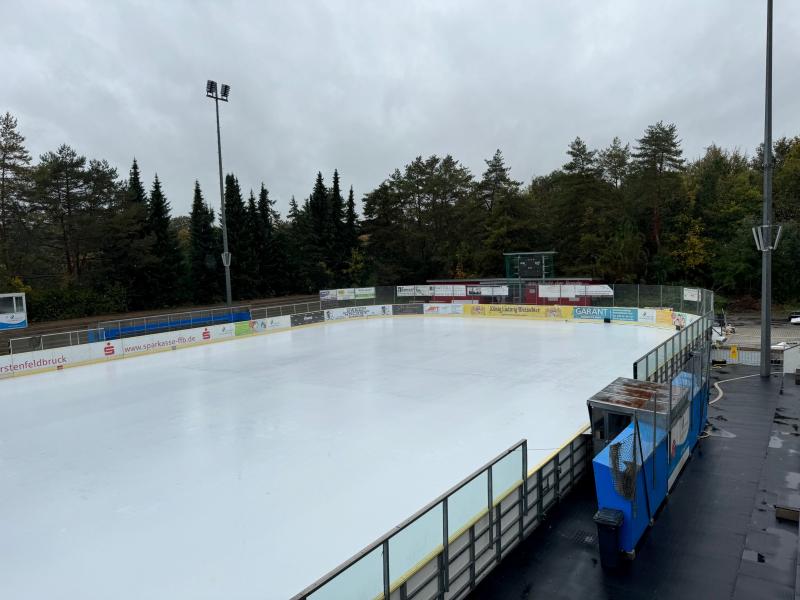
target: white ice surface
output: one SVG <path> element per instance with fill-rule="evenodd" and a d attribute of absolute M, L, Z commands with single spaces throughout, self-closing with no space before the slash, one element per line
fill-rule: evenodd
<path fill-rule="evenodd" d="M 268 599 L 289 597 L 346 559 L 516 441 L 528 438 L 531 467 L 588 421 L 585 400 L 616 376 L 630 376 L 632 362 L 669 335 L 669 331 L 631 326 L 480 319 L 406 317 L 337 323 L 21 378 L 0 381 L 0 599 Z"/>

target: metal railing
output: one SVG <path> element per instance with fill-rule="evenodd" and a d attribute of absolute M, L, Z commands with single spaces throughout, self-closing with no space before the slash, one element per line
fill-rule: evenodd
<path fill-rule="evenodd" d="M 652 308 L 670 308 L 676 311 L 700 315 L 713 309 L 713 292 L 705 289 L 663 285 L 629 284 L 588 284 L 584 283 L 554 284 L 531 281 L 514 281 L 498 280 L 490 284 L 379 286 L 370 289 L 374 290 L 374 296 L 339 300 L 327 299 L 320 301 L 320 309 L 378 304 L 394 304 L 449 301 L 453 299 L 484 303 L 507 304 L 552 304 L 605 307 Z M 451 288 L 462 288 L 463 293 L 453 293 Z M 504 288 L 505 294 L 493 293 Z M 503 286 L 496 285 L 501 281 L 505 282 Z"/>
<path fill-rule="evenodd" d="M 98 328 L 103 329 L 108 340 L 162 332 L 240 321 L 245 321 L 251 318 L 249 305 L 180 312 L 105 321 L 98 324 Z"/>
<path fill-rule="evenodd" d="M 250 309 L 251 318 L 256 319 L 271 318 L 281 316 L 290 316 L 296 314 L 300 314 L 319 311 L 323 309 L 322 303 L 319 300 L 314 302 L 295 303 L 293 304 L 272 306 L 256 307 Z"/>
<path fill-rule="evenodd" d="M 425 285 L 421 286 L 375 286 L 370 297 L 345 300 L 322 300 L 272 306 L 251 307 L 247 305 L 163 314 L 159 315 L 102 321 L 93 329 L 48 333 L 11 339 L 7 350 L 13 353 L 62 347 L 95 341 L 108 340 L 167 331 L 172 331 L 229 322 L 304 314 L 332 308 L 387 304 L 399 305 L 453 300 L 453 297 L 437 296 L 435 292 L 446 286 Z M 486 287 L 499 286 L 464 285 L 465 290 L 470 292 L 463 301 L 516 304 L 555 304 L 585 306 L 647 308 L 671 308 L 677 311 L 695 314 L 709 314 L 713 309 L 713 293 L 707 290 L 657 285 L 619 284 L 602 285 L 576 284 L 555 285 L 529 281 L 508 283 L 506 296 L 475 293 Z M 430 288 L 430 293 L 426 295 L 400 293 L 401 288 L 412 288 L 416 290 Z M 600 288 L 606 288 L 605 295 L 597 295 Z M 686 300 L 695 294 L 698 300 Z M 102 331 L 103 338 L 92 333 Z M 0 348 L 0 354 L 5 353 L 6 348 Z M 546 297 L 541 295 L 545 289 Z"/>
<path fill-rule="evenodd" d="M 527 466 L 527 441 L 523 440 L 512 446 L 341 565 L 295 596 L 291 600 L 322 600 L 342 598 L 425 600 L 462 598 L 514 547 L 540 524 L 548 512 L 587 470 L 588 442 L 580 433 L 529 473 Z"/>
<path fill-rule="evenodd" d="M 85 344 L 105 340 L 105 331 L 101 328 L 51 333 L 13 338 L 9 339 L 9 354 L 15 354 L 36 351 L 53 349 Z"/>

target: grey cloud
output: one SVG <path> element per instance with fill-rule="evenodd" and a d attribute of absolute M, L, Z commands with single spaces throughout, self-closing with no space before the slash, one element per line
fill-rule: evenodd
<path fill-rule="evenodd" d="M 608 0 L 597 2 L 253 2 L 66 2 L 37 0 L 6 5 L 0 31 L 5 57 L 0 66 L 0 80 L 4 82 L 0 109 L 15 113 L 35 155 L 67 142 L 88 156 L 108 158 L 124 176 L 135 154 L 148 180 L 157 170 L 176 214 L 188 212 L 194 178 L 199 179 L 209 202 L 218 202 L 212 103 L 203 97 L 207 77 L 232 84 L 231 103 L 222 107 L 224 167 L 236 173 L 245 190 L 265 182 L 285 212 L 290 195 L 307 196 L 319 169 L 328 181 L 335 167 L 359 196 L 373 188 L 393 170 L 419 155 L 451 153 L 479 174 L 496 147 L 503 149 L 515 177 L 524 181 L 562 165 L 567 143 L 579 134 L 592 146 L 605 146 L 615 134 L 632 143 L 647 125 L 661 119 L 677 122 L 687 156 L 696 158 L 710 142 L 751 152 L 762 138 L 765 3 L 741 0 L 651 2 Z M 793 103 L 800 89 L 796 74 L 800 52 L 800 4 L 777 1 L 775 28 L 775 136 L 800 134 L 800 115 Z"/>

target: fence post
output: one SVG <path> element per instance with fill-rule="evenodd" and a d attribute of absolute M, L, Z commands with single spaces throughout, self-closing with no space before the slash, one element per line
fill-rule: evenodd
<path fill-rule="evenodd" d="M 493 503 L 492 472 L 492 466 L 490 465 L 487 470 L 487 493 L 488 495 L 487 502 L 489 533 L 489 541 L 491 545 L 494 542 Z"/>
<path fill-rule="evenodd" d="M 522 507 L 523 511 L 523 515 L 527 515 L 528 511 L 528 477 L 527 454 L 527 440 L 523 440 L 522 447 L 522 479 L 523 501 Z"/>
<path fill-rule="evenodd" d="M 442 569 L 442 583 L 443 591 L 445 592 L 449 591 L 449 527 L 448 504 L 448 499 L 446 496 L 443 501 L 443 545 L 442 560 L 443 564 Z"/>
<path fill-rule="evenodd" d="M 384 600 L 389 600 L 390 596 L 390 580 L 389 557 L 389 539 L 385 539 L 382 545 L 383 547 L 383 588 Z"/>

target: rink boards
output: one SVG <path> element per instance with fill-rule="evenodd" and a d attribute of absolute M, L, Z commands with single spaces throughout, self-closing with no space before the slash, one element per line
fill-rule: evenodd
<path fill-rule="evenodd" d="M 410 303 L 408 304 L 353 306 L 259 319 L 95 342 L 52 349 L 0 356 L 0 378 L 58 370 L 71 367 L 212 343 L 250 335 L 261 334 L 327 322 L 366 318 L 418 315 L 433 316 L 457 316 L 473 318 L 501 318 L 588 322 L 608 322 L 672 328 L 676 325 L 684 326 L 696 318 L 692 315 L 665 309 L 644 309 L 616 307 L 546 306 L 489 304 Z"/>
<path fill-rule="evenodd" d="M 483 483 L 462 493 L 450 505 L 453 570 L 468 578 L 476 571 L 463 563 L 472 551 L 480 553 L 479 569 L 500 559 L 517 533 L 528 531 L 573 479 L 557 477 L 585 455 L 578 433 L 587 423 L 585 400 L 606 379 L 630 372 L 632 361 L 669 335 L 673 316 L 638 309 L 574 313 L 574 307 L 518 307 L 507 305 L 400 304 L 342 308 L 84 345 L 35 357 L 19 355 L 15 374 L 97 363 L 89 367 L 0 383 L 1 460 L 7 465 L 0 482 L 10 493 L 0 500 L 0 561 L 8 566 L 0 581 L 0 596 L 24 599 L 52 596 L 57 592 L 74 597 L 157 597 L 167 589 L 171 597 L 287 598 L 363 548 L 512 443 L 527 437 L 527 454 L 497 466 L 491 476 L 498 513 L 480 509 Z M 442 525 L 432 521 L 406 538 L 396 538 L 387 567 L 392 575 L 392 598 L 429 576 Z M 35 363 L 65 356 L 57 365 Z M 524 497 L 532 510 L 523 511 L 518 499 Z"/>

